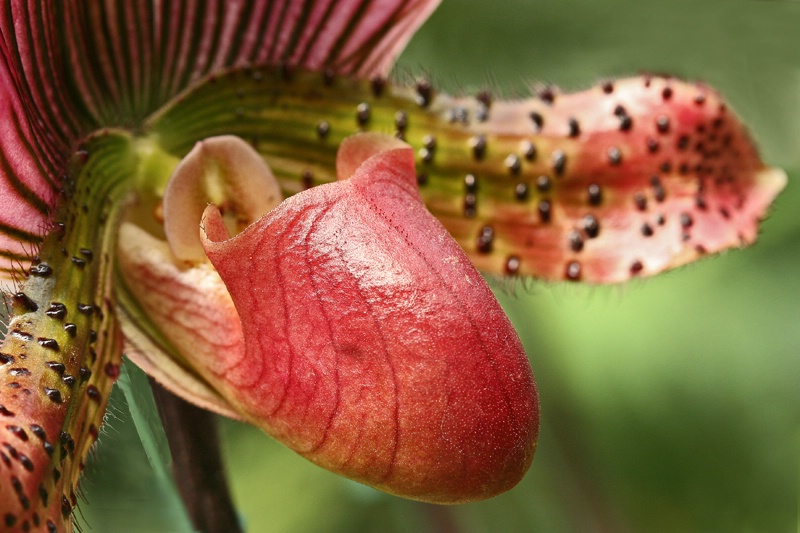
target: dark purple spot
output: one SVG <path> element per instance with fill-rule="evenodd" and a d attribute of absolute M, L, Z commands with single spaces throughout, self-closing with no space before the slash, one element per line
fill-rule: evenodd
<path fill-rule="evenodd" d="M 313 175 L 312 171 L 308 169 L 304 169 L 301 175 L 301 179 L 303 186 L 304 190 L 307 190 L 313 187 Z"/>
<path fill-rule="evenodd" d="M 67 314 L 67 310 L 66 306 L 62 303 L 58 302 L 52 302 L 49 307 L 45 312 L 46 315 L 52 318 L 60 320 L 64 318 Z"/>
<path fill-rule="evenodd" d="M 71 452 L 74 452 L 75 448 L 75 444 L 74 440 L 70 434 L 64 431 L 61 431 L 59 439 L 61 444 L 65 447 Z"/>
<path fill-rule="evenodd" d="M 72 511 L 72 507 L 70 503 L 66 497 L 62 495 L 61 502 L 61 512 L 63 517 L 66 518 L 69 516 Z"/>
<path fill-rule="evenodd" d="M 569 118 L 568 123 L 568 136 L 573 138 L 579 136 L 581 131 L 580 126 L 578 122 L 575 118 Z"/>
<path fill-rule="evenodd" d="M 426 148 L 421 148 L 419 151 L 419 155 L 421 159 L 424 163 L 429 163 L 433 161 L 434 155 L 434 150 Z"/>
<path fill-rule="evenodd" d="M 519 174 L 521 167 L 521 162 L 519 157 L 515 154 L 511 154 L 506 157 L 505 161 L 505 165 L 511 174 L 515 175 Z"/>
<path fill-rule="evenodd" d="M 537 189 L 542 192 L 548 191 L 551 187 L 551 182 L 550 178 L 546 175 L 541 175 L 537 178 L 536 183 Z"/>
<path fill-rule="evenodd" d="M 466 192 L 474 193 L 477 189 L 477 180 L 474 174 L 466 174 L 464 180 L 464 184 Z"/>
<path fill-rule="evenodd" d="M 550 201 L 546 200 L 541 200 L 538 205 L 538 210 L 540 218 L 543 223 L 550 223 L 551 217 L 552 207 Z"/>
<path fill-rule="evenodd" d="M 583 250 L 584 246 L 584 241 L 579 231 L 575 230 L 570 232 L 568 237 L 568 241 L 570 249 L 574 252 L 579 252 Z"/>
<path fill-rule="evenodd" d="M 70 336 L 74 338 L 77 334 L 77 328 L 76 324 L 72 323 L 67 323 L 63 325 L 63 328 L 66 333 L 67 332 Z"/>
<path fill-rule="evenodd" d="M 23 292 L 17 292 L 13 297 L 14 303 L 24 308 L 28 312 L 34 312 L 38 310 L 38 305 L 29 297 Z"/>
<path fill-rule="evenodd" d="M 643 223 L 640 229 L 643 236 L 648 237 L 652 236 L 654 232 L 652 228 L 648 223 Z"/>
<path fill-rule="evenodd" d="M 482 90 L 477 93 L 475 99 L 480 103 L 489 109 L 491 107 L 492 99 L 491 93 L 487 90 Z"/>
<path fill-rule="evenodd" d="M 600 227 L 597 218 L 591 214 L 587 214 L 582 218 L 581 222 L 583 230 L 589 239 L 596 238 L 599 234 Z"/>
<path fill-rule="evenodd" d="M 556 175 L 563 175 L 565 170 L 566 162 L 566 154 L 561 150 L 554 150 L 551 156 L 552 167 Z"/>
<path fill-rule="evenodd" d="M 550 87 L 545 87 L 538 92 L 538 98 L 548 105 L 553 105 L 555 98 L 555 94 L 554 90 Z"/>
<path fill-rule="evenodd" d="M 670 125 L 670 121 L 668 117 L 664 115 L 660 115 L 656 120 L 656 124 L 657 128 L 660 133 L 668 133 Z"/>
<path fill-rule="evenodd" d="M 45 363 L 47 367 L 54 371 L 60 375 L 64 373 L 65 369 L 65 365 L 64 364 L 57 361 L 49 361 Z"/>
<path fill-rule="evenodd" d="M 644 267 L 641 261 L 636 260 L 632 263 L 630 267 L 630 271 L 631 275 L 637 275 L 641 273 Z"/>
<path fill-rule="evenodd" d="M 598 206 L 602 201 L 602 195 L 600 187 L 598 184 L 592 183 L 587 187 L 588 199 L 589 204 L 594 206 Z"/>
<path fill-rule="evenodd" d="M 372 78 L 371 83 L 371 88 L 372 94 L 376 97 L 382 96 L 384 90 L 386 85 L 386 80 L 381 77 L 377 76 Z"/>
<path fill-rule="evenodd" d="M 91 399 L 96 402 L 100 401 L 101 397 L 100 393 L 96 386 L 90 384 L 90 385 L 87 386 L 87 396 Z"/>
<path fill-rule="evenodd" d="M 46 433 L 43 427 L 39 425 L 35 424 L 33 424 L 29 426 L 32 433 L 37 437 L 43 440 L 46 440 Z"/>
<path fill-rule="evenodd" d="M 18 426 L 14 425 L 7 425 L 6 427 L 8 431 L 15 435 L 19 439 L 24 442 L 28 440 L 28 436 L 24 429 Z"/>
<path fill-rule="evenodd" d="M 523 154 L 526 160 L 531 161 L 535 160 L 537 152 L 535 145 L 529 141 L 525 141 L 523 144 Z"/>
<path fill-rule="evenodd" d="M 573 281 L 579 280 L 581 276 L 581 264 L 577 261 L 570 261 L 566 266 L 565 270 L 565 274 L 567 279 Z"/>
<path fill-rule="evenodd" d="M 39 277 L 48 277 L 53 273 L 53 269 L 48 265 L 44 263 L 41 263 L 32 267 L 31 267 L 30 271 L 31 275 Z"/>
<path fill-rule="evenodd" d="M 476 214 L 477 206 L 476 208 L 477 200 L 477 196 L 473 193 L 466 193 L 464 200 L 464 216 L 468 218 L 473 218 Z"/>
<path fill-rule="evenodd" d="M 517 201 L 523 202 L 527 200 L 529 196 L 529 189 L 527 184 L 523 182 L 520 182 L 515 185 L 515 197 Z"/>
<path fill-rule="evenodd" d="M 429 80 L 421 80 L 416 84 L 417 100 L 418 105 L 422 107 L 427 107 L 431 102 L 433 95 L 433 88 Z"/>
<path fill-rule="evenodd" d="M 25 470 L 32 472 L 34 469 L 34 465 L 30 458 L 25 455 L 21 453 L 19 455 L 19 461 Z"/>
<path fill-rule="evenodd" d="M 539 131 L 542 129 L 544 122 L 544 117 L 539 113 L 533 110 L 529 116 L 537 131 Z"/>
<path fill-rule="evenodd" d="M 323 140 L 327 138 L 330 132 L 330 124 L 326 121 L 323 120 L 317 123 L 316 129 L 318 137 Z"/>
<path fill-rule="evenodd" d="M 520 265 L 520 259 L 517 255 L 512 255 L 507 258 L 505 266 L 505 270 L 507 275 L 517 275 L 519 271 Z"/>
<path fill-rule="evenodd" d="M 59 404 L 63 402 L 62 394 L 56 389 L 45 387 L 43 389 L 46 396 L 53 402 Z"/>
<path fill-rule="evenodd" d="M 113 379 L 117 379 L 120 373 L 120 369 L 119 365 L 112 363 L 107 363 L 104 368 L 104 370 L 107 376 Z"/>
<path fill-rule="evenodd" d="M 607 156 L 610 164 L 615 166 L 620 164 L 622 160 L 622 153 L 618 147 L 612 147 L 607 150 Z"/>
<path fill-rule="evenodd" d="M 322 73 L 323 85 L 327 87 L 331 86 L 335 80 L 335 73 L 333 69 L 329 67 L 323 69 Z"/>
<path fill-rule="evenodd" d="M 365 102 L 362 102 L 358 104 L 356 112 L 356 118 L 357 124 L 361 127 L 365 126 L 369 123 L 371 116 L 371 109 L 369 104 Z"/>
<path fill-rule="evenodd" d="M 479 253 L 484 254 L 488 254 L 493 250 L 494 232 L 492 227 L 487 225 L 481 228 L 477 240 L 477 249 Z"/>
<path fill-rule="evenodd" d="M 697 196 L 695 200 L 695 204 L 698 209 L 703 211 L 707 209 L 707 205 L 705 201 L 702 196 Z"/>
<path fill-rule="evenodd" d="M 25 331 L 23 331 L 19 329 L 16 329 L 11 332 L 11 336 L 27 342 L 32 341 L 33 339 L 33 335 Z"/>
<path fill-rule="evenodd" d="M 636 193 L 634 196 L 634 203 L 638 210 L 642 211 L 646 210 L 647 206 L 647 200 L 644 194 L 640 193 Z"/>
<path fill-rule="evenodd" d="M 487 143 L 485 135 L 479 135 L 472 138 L 470 142 L 474 159 L 478 160 L 482 160 L 485 155 Z"/>
<path fill-rule="evenodd" d="M 396 112 L 394 118 L 395 127 L 398 132 L 403 132 L 407 129 L 408 121 L 407 113 L 401 110 Z"/>
<path fill-rule="evenodd" d="M 47 349 L 54 351 L 59 351 L 60 347 L 55 339 L 45 338 L 39 338 L 37 340 L 38 344 Z"/>

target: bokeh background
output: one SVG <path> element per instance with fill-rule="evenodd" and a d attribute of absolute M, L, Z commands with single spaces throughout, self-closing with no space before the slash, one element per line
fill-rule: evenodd
<path fill-rule="evenodd" d="M 404 73 L 426 73 L 447 90 L 458 93 L 487 87 L 507 96 L 524 95 L 537 80 L 576 90 L 607 78 L 647 71 L 703 80 L 722 90 L 733 109 L 749 123 L 768 163 L 787 168 L 791 182 L 774 207 L 757 246 L 703 261 L 662 276 L 617 287 L 593 288 L 534 282 L 509 287 L 497 283 L 497 293 L 525 342 L 539 384 L 543 413 L 540 445 L 532 469 L 517 488 L 488 502 L 452 507 L 438 507 L 401 500 L 349 482 L 309 464 L 255 430 L 229 421 L 222 423 L 225 453 L 234 494 L 245 522 L 252 533 L 381 532 L 798 532 L 798 483 L 800 471 L 800 219 L 800 2 L 792 0 L 446 0 L 412 41 L 397 67 Z M 190 531 L 168 478 L 152 467 L 135 429 L 125 398 L 117 391 L 101 438 L 83 482 L 85 531 L 160 533 Z"/>

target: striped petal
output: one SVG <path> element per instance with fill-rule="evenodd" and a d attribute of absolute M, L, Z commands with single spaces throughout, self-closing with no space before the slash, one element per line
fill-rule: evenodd
<path fill-rule="evenodd" d="M 145 118 L 196 81 L 226 67 L 255 63 L 324 69 L 365 77 L 385 74 L 412 33 L 438 4 L 438 0 L 388 0 L 227 2 L 223 0 L 159 2 L 153 0 L 50 2 L 17 0 L 0 4 L 0 119 L 0 148 L 5 155 L 0 162 L 0 193 L 7 206 L 0 221 L 0 278 L 11 279 L 15 268 L 24 270 L 46 227 L 59 190 L 66 156 L 84 134 L 111 125 L 135 129 Z"/>

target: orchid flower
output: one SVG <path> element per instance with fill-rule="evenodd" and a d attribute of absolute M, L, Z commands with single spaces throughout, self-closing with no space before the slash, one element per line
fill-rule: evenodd
<path fill-rule="evenodd" d="M 206 409 L 252 423 L 318 465 L 396 495 L 433 502 L 454 503 L 486 498 L 514 487 L 532 462 L 538 430 L 538 398 L 531 370 L 517 335 L 479 273 L 608 284 L 651 275 L 756 238 L 759 221 L 786 180 L 782 171 L 764 166 L 740 121 L 710 87 L 653 76 L 610 82 L 571 96 L 548 87 L 530 98 L 503 102 L 484 91 L 471 98 L 440 94 L 427 79 L 393 83 L 386 78 L 395 57 L 438 2 L 427 0 L 260 2 L 223 3 L 115 1 L 57 4 L 11 0 L 0 7 L 0 269 L 5 279 L 11 316 L 0 353 L 0 524 L 8 530 L 69 531 L 82 463 L 94 441 L 124 352 L 166 388 Z"/>

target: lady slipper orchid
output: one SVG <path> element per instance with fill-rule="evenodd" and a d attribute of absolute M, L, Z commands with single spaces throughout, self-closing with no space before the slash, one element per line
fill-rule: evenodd
<path fill-rule="evenodd" d="M 194 239 L 214 266 L 183 267 L 168 255 L 183 236 L 167 232 L 169 247 L 131 229 L 120 242 L 120 258 L 128 286 L 149 315 L 164 324 L 165 335 L 192 369 L 231 405 L 230 409 L 310 459 L 336 472 L 405 497 L 448 503 L 485 498 L 514 486 L 531 462 L 538 425 L 538 403 L 532 375 L 519 339 L 486 284 L 450 235 L 424 208 L 417 191 L 413 149 L 395 138 L 365 133 L 346 139 L 337 158 L 341 181 L 316 187 L 291 197 L 231 238 L 218 208 L 211 204 L 200 219 L 177 215 L 196 231 Z M 164 202 L 174 201 L 177 179 L 199 185 L 193 160 L 215 143 L 218 150 L 251 150 L 255 166 L 264 162 L 245 142 L 230 138 L 205 140 L 180 165 L 167 188 Z M 228 333 L 223 340 L 203 336 L 216 325 Z M 158 360 L 142 365 L 158 369 Z M 180 186 L 182 196 L 195 196 Z M 259 187 L 250 192 L 254 195 L 269 187 Z M 248 164 L 240 154 L 236 164 Z"/>
<path fill-rule="evenodd" d="M 427 80 L 395 85 L 385 78 L 397 53 L 438 2 L 427 0 L 395 0 L 220 3 L 116 1 L 59 4 L 12 0 L 0 7 L 0 271 L 7 283 L 11 315 L 0 358 L 0 526 L 12 531 L 69 531 L 80 470 L 97 433 L 124 350 L 159 382 L 202 407 L 255 424 L 307 458 L 343 475 L 409 498 L 450 503 L 485 498 L 514 486 L 531 463 L 538 429 L 538 397 L 519 339 L 471 262 L 486 273 L 604 283 L 657 273 L 707 254 L 754 241 L 759 221 L 786 180 L 781 171 L 764 166 L 742 125 L 714 91 L 702 85 L 650 76 L 618 81 L 569 96 L 548 88 L 527 99 L 501 102 L 487 93 L 457 98 L 438 93 Z"/>

